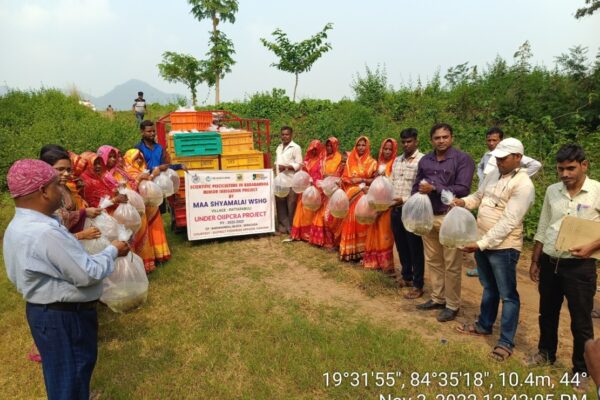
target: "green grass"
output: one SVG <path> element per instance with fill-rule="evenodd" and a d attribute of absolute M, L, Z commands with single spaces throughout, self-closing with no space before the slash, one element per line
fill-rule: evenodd
<path fill-rule="evenodd" d="M 271 236 L 207 242 L 186 242 L 183 235 L 168 235 L 174 258 L 162 268 L 150 275 L 150 292 L 147 304 L 137 311 L 123 315 L 114 314 L 104 307 L 100 311 L 99 358 L 92 382 L 93 389 L 101 392 L 101 399 L 316 399 L 380 399 L 379 394 L 407 395 L 445 393 L 473 393 L 480 396 L 486 393 L 570 393 L 570 389 L 545 389 L 525 386 L 514 389 L 499 389 L 499 372 L 516 371 L 523 380 L 529 371 L 514 359 L 502 364 L 489 362 L 486 349 L 472 341 L 451 340 L 446 344 L 419 336 L 418 329 L 398 329 L 353 311 L 350 306 L 321 304 L 308 297 L 288 296 L 269 282 L 275 277 L 289 274 L 292 278 L 300 266 L 319 273 L 333 286 L 353 284 L 370 296 L 386 299 L 396 295 L 387 278 L 337 262 L 335 254 L 327 253 L 302 243 L 281 244 L 279 239 Z M 45 396 L 40 366 L 25 359 L 32 342 L 24 315 L 24 303 L 4 274 L 0 274 L 0 318 L 2 322 L 2 341 L 0 345 L 0 398 L 31 399 Z M 455 388 L 441 388 L 435 384 L 411 387 L 410 373 L 435 372 L 487 372 L 486 387 L 467 387 L 464 383 Z M 353 387 L 347 379 L 338 387 L 325 387 L 323 373 L 342 372 L 402 372 L 394 387 L 378 387 L 370 374 L 368 384 Z M 4 195 L 0 212 L 0 233 L 12 216 L 11 202 Z M 556 380 L 559 372 L 540 368 L 535 374 L 549 374 Z M 490 382 L 497 388 L 490 391 Z"/>

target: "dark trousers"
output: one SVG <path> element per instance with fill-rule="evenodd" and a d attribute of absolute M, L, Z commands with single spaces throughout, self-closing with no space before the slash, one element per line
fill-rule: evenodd
<path fill-rule="evenodd" d="M 557 260 L 543 253 L 539 260 L 540 266 L 540 279 L 539 283 L 540 303 L 539 312 L 540 338 L 538 346 L 538 350 L 548 358 L 550 362 L 555 362 L 558 343 L 558 331 L 560 311 L 563 300 L 566 296 L 571 320 L 571 330 L 573 337 L 573 372 L 588 372 L 584 359 L 584 344 L 589 339 L 593 339 L 594 333 L 591 313 L 593 309 L 593 300 L 596 290 L 596 272 L 595 259 L 563 259 Z"/>
<path fill-rule="evenodd" d="M 33 338 L 42 358 L 42 366 L 47 394 L 49 400 L 58 400 L 89 399 L 91 378 L 97 357 L 97 336 L 98 326 L 97 313 L 95 309 L 75 311 L 59 311 L 27 304 L 26 309 L 27 318 Z"/>
<path fill-rule="evenodd" d="M 282 233 L 291 233 L 291 229 L 295 213 L 298 195 L 294 191 L 290 189 L 290 193 L 284 198 L 276 197 L 276 206 L 278 225 L 278 231 Z"/>
<path fill-rule="evenodd" d="M 406 230 L 401 219 L 402 211 L 402 207 L 396 207 L 392 209 L 391 220 L 392 230 L 397 250 L 400 258 L 402 279 L 413 282 L 413 286 L 417 288 L 422 289 L 424 285 L 424 252 L 422 238 Z"/>

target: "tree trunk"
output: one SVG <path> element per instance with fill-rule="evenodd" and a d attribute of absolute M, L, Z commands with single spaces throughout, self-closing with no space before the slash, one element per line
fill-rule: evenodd
<path fill-rule="evenodd" d="M 215 71 L 216 76 L 215 77 L 215 105 L 218 105 L 220 102 L 220 82 L 219 71 Z M 217 16 L 213 16 L 212 20 L 213 30 L 213 35 L 216 35 L 217 29 L 218 24 L 219 22 L 218 18 L 215 17 Z"/>
<path fill-rule="evenodd" d="M 215 84 L 215 103 L 217 106 L 220 102 L 220 78 L 218 74 L 217 73 Z"/>
<path fill-rule="evenodd" d="M 293 95 L 293 102 L 295 102 L 296 90 L 297 90 L 298 82 L 298 75 L 296 72 L 295 77 L 295 83 Z"/>
<path fill-rule="evenodd" d="M 197 102 L 197 96 L 195 91 L 192 91 L 192 102 L 193 106 L 196 106 Z"/>

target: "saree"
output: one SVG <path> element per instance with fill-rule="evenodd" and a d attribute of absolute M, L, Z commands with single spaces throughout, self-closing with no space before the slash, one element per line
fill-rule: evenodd
<path fill-rule="evenodd" d="M 321 207 L 315 212 L 310 230 L 309 243 L 314 245 L 331 249 L 337 246 L 336 239 L 336 234 L 339 238 L 340 229 L 343 219 L 333 217 L 328 211 L 329 196 L 322 196 L 323 203 Z M 333 151 L 331 155 L 327 155 L 324 162 L 323 171 L 323 178 L 330 176 L 341 176 L 339 169 L 342 157 L 339 151 L 339 143 L 338 139 L 334 137 L 329 137 L 326 142 L 331 144 Z"/>
<path fill-rule="evenodd" d="M 83 189 L 83 182 L 81 179 L 81 175 L 86 169 L 88 164 L 87 160 L 73 152 L 69 152 L 71 163 L 72 172 L 71 174 L 71 178 L 66 184 L 66 186 L 70 192 L 73 201 L 78 209 L 88 208 L 88 203 L 84 199 L 82 195 Z"/>
<path fill-rule="evenodd" d="M 106 171 L 104 163 L 100 157 L 94 153 L 90 152 L 84 152 L 81 156 L 88 161 L 85 171 L 81 174 L 81 178 L 84 182 L 83 195 L 84 200 L 92 207 L 98 207 L 101 199 L 107 196 L 111 198 L 113 197 L 116 187 L 111 186 L 104 178 Z M 97 174 L 94 169 L 94 164 L 98 158 L 100 159 L 102 167 L 101 173 Z"/>
<path fill-rule="evenodd" d="M 98 148 L 97 153 L 102 159 L 107 169 L 106 173 L 104 177 L 108 184 L 117 188 L 120 184 L 124 183 L 131 188 L 131 180 L 124 168 L 119 164 L 122 158 L 118 149 L 114 147 L 106 145 L 104 145 Z M 108 169 L 108 160 L 111 153 L 113 151 L 116 159 L 115 165 Z"/>
<path fill-rule="evenodd" d="M 170 259 L 171 255 L 167 241 L 162 218 L 158 207 L 146 206 L 145 213 L 142 217 L 142 224 L 133 241 L 134 252 L 142 258 L 147 272 L 150 272 L 156 268 L 156 262 L 164 262 Z M 124 170 L 131 180 L 135 180 L 147 169 L 146 164 L 140 151 L 136 149 L 129 149 L 123 157 L 124 163 Z"/>
<path fill-rule="evenodd" d="M 369 139 L 365 136 L 361 136 L 356 140 L 355 145 L 348 158 L 346 166 L 342 175 L 342 185 L 350 201 L 350 205 L 348 213 L 344 219 L 341 226 L 339 253 L 340 260 L 345 261 L 358 261 L 362 258 L 365 248 L 365 243 L 368 229 L 368 225 L 359 224 L 356 220 L 355 215 L 355 211 L 357 203 L 364 194 L 358 183 L 351 181 L 356 178 L 368 179 L 373 177 L 377 168 L 377 163 L 370 154 L 370 144 Z M 366 149 L 363 155 L 359 156 L 357 149 L 357 144 L 363 139 L 366 143 Z"/>
<path fill-rule="evenodd" d="M 303 206 L 302 195 L 299 195 L 290 235 L 292 239 L 296 240 L 309 241 L 312 222 L 316 211 L 310 210 Z M 312 184 L 315 185 L 317 181 L 323 179 L 323 162 L 325 158 L 325 148 L 319 140 L 312 140 L 306 152 L 303 169 L 309 174 L 312 179 Z M 321 198 L 325 197 L 321 193 Z"/>
<path fill-rule="evenodd" d="M 379 214 L 374 223 L 369 225 L 365 247 L 365 251 L 362 262 L 363 266 L 368 269 L 380 269 L 387 272 L 394 272 L 393 257 L 393 253 L 394 239 L 391 224 L 391 208 Z M 397 153 L 398 146 L 396 140 L 392 139 L 385 139 L 381 146 L 378 159 L 379 165 L 378 170 L 383 169 L 382 175 L 390 177 L 392 170 L 392 166 Z M 392 153 L 389 159 L 386 160 L 383 155 L 383 149 L 386 143 L 392 143 Z"/>

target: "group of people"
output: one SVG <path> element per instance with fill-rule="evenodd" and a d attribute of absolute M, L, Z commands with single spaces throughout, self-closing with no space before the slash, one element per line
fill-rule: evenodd
<path fill-rule="evenodd" d="M 105 211 L 112 214 L 119 205 L 128 201 L 127 195 L 120 192 L 124 187 L 137 192 L 142 181 L 152 179 L 168 168 L 179 169 L 182 165 L 170 165 L 165 151 L 155 140 L 155 129 L 152 121 L 144 120 L 140 125 L 141 141 L 123 154 L 116 148 L 105 145 L 93 152 L 87 151 L 78 155 L 58 145 L 47 145 L 41 148 L 39 159 L 18 160 L 10 168 L 7 177 L 8 188 L 16 206 L 16 214 L 5 231 L 3 243 L 4 259 L 8 277 L 25 299 L 27 320 L 39 354 L 29 354 L 33 361 L 41 361 L 47 393 L 50 399 L 89 399 L 89 386 L 97 355 L 97 334 L 98 324 L 96 306 L 102 292 L 102 280 L 113 272 L 116 258 L 126 256 L 131 250 L 143 259 L 145 269 L 148 274 L 171 257 L 159 206 L 147 205 L 141 217 L 141 226 L 128 242 L 116 240 L 97 254 L 89 255 L 79 241 L 98 239 L 102 231 L 85 220 L 95 218 Z"/>
<path fill-rule="evenodd" d="M 394 242 L 400 257 L 399 286 L 409 288 L 403 297 L 415 300 L 424 295 L 424 269 L 429 275 L 431 298 L 415 307 L 421 311 L 439 310 L 437 321 L 444 322 L 455 320 L 461 305 L 461 279 L 464 257 L 473 254 L 483 291 L 478 319 L 474 322 L 460 324 L 456 330 L 464 335 L 491 336 L 502 303 L 499 339 L 489 354 L 494 360 L 503 361 L 512 356 L 519 319 L 520 302 L 517 286 L 517 264 L 523 247 L 523 221 L 535 198 L 534 186 L 530 178 L 542 167 L 539 162 L 525 155 L 523 145 L 517 138 L 505 138 L 502 130 L 494 126 L 486 132 L 487 152 L 477 166 L 479 182 L 475 191 L 470 193 L 476 166 L 470 155 L 453 147 L 454 132 L 450 124 L 438 123 L 431 128 L 429 135 L 433 150 L 427 154 L 420 153 L 416 128 L 402 130 L 399 139 L 404 153 L 397 155 L 397 141 L 391 137 L 382 141 L 377 161 L 371 157 L 369 138 L 360 135 L 350 153 L 340 153 L 337 138 L 331 137 L 323 144 L 313 139 L 303 159 L 300 148 L 292 139 L 292 128 L 283 126 L 276 156 L 276 172 L 291 175 L 304 168 L 315 183 L 329 176 L 337 176 L 350 202 L 348 214 L 343 218 L 335 218 L 328 211 L 327 199 L 324 195 L 321 209 L 312 211 L 302 207 L 302 196 L 291 192 L 287 198 L 277 199 L 278 231 L 291 237 L 283 241 L 301 240 L 330 249 L 338 249 L 340 260 L 360 262 L 364 268 L 381 270 L 395 276 L 392 253 Z M 593 297 L 596 291 L 596 261 L 591 255 L 600 248 L 600 239 L 561 252 L 556 249 L 556 242 L 562 219 L 569 215 L 600 222 L 600 183 L 587 177 L 588 160 L 582 147 L 576 144 L 565 144 L 556 153 L 556 168 L 561 181 L 547 188 L 537 230 L 530 269 L 531 279 L 538 284 L 540 296 L 540 336 L 537 353 L 528 359 L 531 365 L 551 364 L 555 362 L 558 343 L 558 324 L 562 302 L 566 297 L 569 307 L 574 346 L 572 359 L 574 373 L 587 372 L 584 356 L 584 343 L 594 336 L 592 320 Z M 459 248 L 449 248 L 440 243 L 440 227 L 451 207 L 462 207 L 477 212 L 478 240 Z M 393 203 L 387 211 L 379 212 L 374 222 L 368 226 L 357 222 L 355 212 L 357 203 L 367 192 L 370 185 L 379 174 L 389 177 L 394 187 Z M 402 207 L 414 193 L 426 194 L 430 199 L 434 216 L 433 227 L 429 233 L 419 236 L 407 230 L 402 221 Z M 455 196 L 449 205 L 442 201 L 442 191 L 449 191 Z"/>
<path fill-rule="evenodd" d="M 324 143 L 313 139 L 304 157 L 290 127 L 281 128 L 281 142 L 276 151 L 276 173 L 290 175 L 305 169 L 315 184 L 329 177 L 336 177 L 350 204 L 346 217 L 336 218 L 329 210 L 327 196 L 323 195 L 321 207 L 315 211 L 302 206 L 302 196 L 292 192 L 285 198 L 276 198 L 278 231 L 291 236 L 284 241 L 301 240 L 339 253 L 340 260 L 359 263 L 365 268 L 377 269 L 395 277 L 393 246 L 398 250 L 401 266 L 397 280 L 408 300 L 423 297 L 425 269 L 429 277 L 431 298 L 415 307 L 422 312 L 439 309 L 438 322 L 454 321 L 460 308 L 463 253 L 474 254 L 483 291 L 478 320 L 457 326 L 458 333 L 479 336 L 491 335 L 502 302 L 499 338 L 489 355 L 501 362 L 513 354 L 520 309 L 516 270 L 523 243 L 523 220 L 534 200 L 534 187 L 530 178 L 542 165 L 525 156 L 521 141 L 507 137 L 495 127 L 485 133 L 489 151 L 478 165 L 479 184 L 476 191 L 470 193 L 476 165 L 469 155 L 453 147 L 454 133 L 450 125 L 443 123 L 432 126 L 429 135 L 433 150 L 427 154 L 420 153 L 417 129 L 403 129 L 398 137 L 403 153 L 398 155 L 398 140 L 389 137 L 382 142 L 376 160 L 371 155 L 370 139 L 360 135 L 350 152 L 341 152 L 338 139 L 330 136 Z M 27 320 L 41 357 L 48 398 L 87 398 L 97 354 L 97 302 L 102 290 L 102 279 L 113 272 L 115 259 L 132 251 L 142 257 L 147 273 L 171 257 L 159 208 L 147 206 L 138 232 L 130 242 L 114 241 L 98 254 L 89 255 L 77 241 L 98 238 L 102 232 L 85 221 L 98 216 L 104 197 L 114 204 L 105 209 L 110 213 L 128 198 L 118 188 L 137 190 L 141 182 L 152 178 L 168 168 L 178 169 L 186 166 L 169 164 L 168 156 L 156 140 L 152 121 L 141 121 L 141 141 L 123 154 L 111 145 L 77 155 L 57 145 L 43 146 L 39 160 L 19 160 L 11 166 L 6 180 L 17 210 L 4 235 L 4 258 L 8 276 L 26 300 Z M 556 362 L 559 314 L 564 298 L 568 301 L 574 345 L 573 373 L 587 372 L 583 346 L 594 336 L 591 315 L 596 287 L 596 263 L 592 256 L 600 247 L 600 239 L 560 252 L 555 246 L 562 219 L 569 215 L 600 222 L 600 183 L 586 176 L 589 163 L 582 148 L 576 144 L 566 144 L 556 153 L 556 168 L 561 181 L 547 188 L 536 234 L 530 269 L 530 278 L 538 284 L 540 295 L 540 336 L 537 353 L 530 358 L 532 366 Z M 440 226 L 451 207 L 462 207 L 477 211 L 478 240 L 459 249 L 446 247 L 439 242 Z M 359 223 L 357 205 L 378 176 L 388 176 L 393 186 L 393 203 L 369 224 Z M 419 237 L 402 224 L 402 208 L 416 192 L 430 197 L 434 219 L 432 231 Z M 441 200 L 441 191 L 450 191 L 455 197 L 449 205 Z M 587 347 L 600 353 L 596 345 Z"/>

